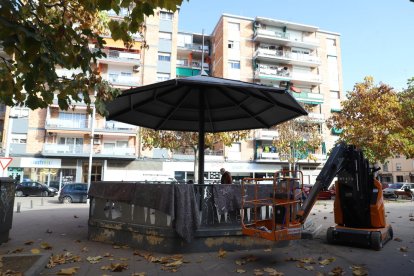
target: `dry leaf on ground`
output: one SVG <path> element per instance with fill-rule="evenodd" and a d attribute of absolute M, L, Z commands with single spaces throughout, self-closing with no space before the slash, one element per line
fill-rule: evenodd
<path fill-rule="evenodd" d="M 52 249 L 52 245 L 51 247 L 47 242 L 41 242 L 40 247 L 45 250 L 51 250 Z"/>
<path fill-rule="evenodd" d="M 99 263 L 100 261 L 103 257 L 101 256 L 97 256 L 93 257 L 89 256 L 85 259 L 90 263 L 93 264 Z"/>
<path fill-rule="evenodd" d="M 227 252 L 225 250 L 221 249 L 220 249 L 218 253 L 218 257 L 222 258 L 226 257 Z"/>
<path fill-rule="evenodd" d="M 408 252 L 408 247 L 401 247 L 398 249 L 402 252 Z"/>
<path fill-rule="evenodd" d="M 395 240 L 393 241 L 402 242 L 402 239 L 401 239 L 397 237 L 393 239 Z"/>
<path fill-rule="evenodd" d="M 346 273 L 345 272 L 341 267 L 335 267 L 330 273 L 329 271 L 329 275 L 336 276 L 340 276 Z"/>
<path fill-rule="evenodd" d="M 31 249 L 31 253 L 34 254 L 40 254 L 40 250 L 36 248 L 32 248 L 34 249 Z"/>
<path fill-rule="evenodd" d="M 31 240 L 30 240 L 23 243 L 26 245 L 31 245 L 35 242 Z"/>
<path fill-rule="evenodd" d="M 336 260 L 334 257 L 332 257 L 319 261 L 320 266 L 321 265 L 325 265 L 324 266 L 328 265 Z"/>
<path fill-rule="evenodd" d="M 236 273 L 241 273 L 239 274 L 244 273 L 246 272 L 246 270 L 239 268 L 237 270 L 236 268 Z"/>
<path fill-rule="evenodd" d="M 368 275 L 368 270 L 363 266 L 357 265 L 353 265 L 352 267 L 351 265 L 352 272 L 354 276 L 364 276 Z"/>
<path fill-rule="evenodd" d="M 58 275 L 72 275 L 76 274 L 79 268 L 80 267 L 72 267 L 70 268 L 65 268 L 60 270 L 57 274 Z"/>

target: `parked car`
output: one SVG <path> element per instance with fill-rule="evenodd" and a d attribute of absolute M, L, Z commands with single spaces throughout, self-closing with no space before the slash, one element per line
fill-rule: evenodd
<path fill-rule="evenodd" d="M 17 183 L 15 195 L 18 197 L 25 196 L 33 195 L 42 196 L 48 196 L 52 197 L 56 195 L 58 190 L 52 187 L 49 187 L 45 185 L 35 181 L 28 181 L 26 182 L 22 182 L 18 184 Z"/>
<path fill-rule="evenodd" d="M 406 197 L 411 198 L 414 193 L 414 183 L 404 183 L 402 187 L 401 188 L 394 191 L 394 194 L 398 197 Z"/>
<path fill-rule="evenodd" d="M 336 194 L 335 188 L 336 187 L 332 186 L 330 188 L 320 191 L 317 199 L 320 200 L 332 199 L 334 198 Z M 309 193 L 313 186 L 314 185 L 304 184 L 303 187 L 303 191 L 306 197 L 307 197 Z"/>
<path fill-rule="evenodd" d="M 87 197 L 88 187 L 87 183 L 67 183 L 61 190 L 58 198 L 59 202 L 64 203 L 73 203 L 77 202 L 82 203 L 86 203 L 87 201 Z"/>
<path fill-rule="evenodd" d="M 386 198 L 396 198 L 398 197 L 394 192 L 399 189 L 405 184 L 403 183 L 391 183 L 393 184 L 389 184 L 388 187 L 383 190 L 383 197 Z"/>
<path fill-rule="evenodd" d="M 59 192 L 59 181 L 50 181 L 49 183 L 49 187 L 52 187 L 58 190 Z M 43 184 L 48 185 L 48 183 L 46 182 Z M 61 184 L 63 188 L 64 184 L 64 183 Z"/>

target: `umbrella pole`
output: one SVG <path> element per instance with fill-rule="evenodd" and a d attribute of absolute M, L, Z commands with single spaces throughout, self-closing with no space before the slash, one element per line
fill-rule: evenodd
<path fill-rule="evenodd" d="M 200 90 L 198 90 L 199 94 L 199 129 L 198 146 L 199 158 L 198 163 L 199 161 L 198 170 L 198 184 L 204 184 L 204 153 L 205 137 L 204 108 L 204 98 Z"/>

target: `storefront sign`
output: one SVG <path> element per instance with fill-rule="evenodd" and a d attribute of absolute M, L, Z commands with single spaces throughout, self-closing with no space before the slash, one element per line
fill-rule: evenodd
<path fill-rule="evenodd" d="M 61 159 L 56 159 L 38 158 L 21 158 L 20 167 L 35 168 L 61 168 Z"/>

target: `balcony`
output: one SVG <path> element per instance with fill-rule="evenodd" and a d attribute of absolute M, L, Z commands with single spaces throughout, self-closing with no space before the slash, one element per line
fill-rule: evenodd
<path fill-rule="evenodd" d="M 123 76 L 115 74 L 111 74 L 105 79 L 113 85 L 127 86 L 132 87 L 140 86 L 140 83 L 138 77 L 130 76 Z"/>
<path fill-rule="evenodd" d="M 260 79 L 274 81 L 294 81 L 295 84 L 300 85 L 300 84 L 307 85 L 318 85 L 322 83 L 322 79 L 321 79 L 320 75 L 311 73 L 293 73 L 280 67 L 281 68 L 277 68 L 277 66 L 265 65 L 259 65 L 261 66 L 255 70 L 255 78 Z"/>
<path fill-rule="evenodd" d="M 305 121 L 306 119 L 307 118 L 312 122 L 317 123 L 321 123 L 325 122 L 325 115 L 321 113 L 317 113 L 309 112 L 307 117 L 302 116 L 297 119 L 300 121 Z"/>
<path fill-rule="evenodd" d="M 136 134 L 138 129 L 137 126 L 132 125 L 124 123 L 112 121 L 101 121 L 97 120 L 96 123 L 95 131 L 97 134 L 104 133 L 123 133 Z"/>
<path fill-rule="evenodd" d="M 53 156 L 72 157 L 70 156 L 77 157 L 85 157 L 89 155 L 89 145 L 77 145 L 55 144 L 44 144 L 43 147 L 42 154 L 45 156 Z"/>
<path fill-rule="evenodd" d="M 322 94 L 313 93 L 307 92 L 303 92 L 299 93 L 292 93 L 292 94 L 297 101 L 302 102 L 306 104 L 321 104 L 324 102 L 324 98 Z"/>
<path fill-rule="evenodd" d="M 188 43 L 179 45 L 178 43 L 177 47 L 179 51 L 192 52 L 200 52 L 200 54 L 203 50 L 204 49 L 204 53 L 209 53 L 209 47 L 206 45 L 205 44 L 203 48 L 203 45 L 202 44 L 192 43 Z"/>
<path fill-rule="evenodd" d="M 50 130 L 54 129 L 55 130 L 76 130 L 89 131 L 90 127 L 89 126 L 89 121 L 88 119 L 80 120 L 58 119 L 60 118 L 47 118 L 45 124 L 45 129 Z"/>
<path fill-rule="evenodd" d="M 107 148 L 103 147 L 102 149 L 95 151 L 94 156 L 97 157 L 117 157 L 134 158 L 136 157 L 136 153 L 135 148 L 127 147 L 117 147 Z"/>
<path fill-rule="evenodd" d="M 255 130 L 254 134 L 254 138 L 257 140 L 273 140 L 273 138 L 278 136 L 278 132 L 275 130 L 257 129 L 259 130 Z"/>
<path fill-rule="evenodd" d="M 280 62 L 286 64 L 315 67 L 320 65 L 321 62 L 318 56 L 308 54 L 298 53 L 293 52 L 289 51 L 275 50 L 263 48 L 258 48 L 255 53 L 255 59 L 268 62 Z"/>
<path fill-rule="evenodd" d="M 106 49 L 101 50 L 106 54 L 106 57 L 103 57 L 98 59 L 99 61 L 103 61 L 106 63 L 114 63 L 124 65 L 140 65 L 141 61 L 141 55 L 138 53 L 122 51 Z M 92 51 L 96 51 L 98 50 L 92 49 Z"/>
<path fill-rule="evenodd" d="M 184 77 L 191 76 L 200 75 L 201 69 L 201 60 L 197 61 L 193 61 L 192 60 L 191 65 L 188 60 L 184 59 L 178 59 L 176 65 L 176 75 L 180 77 Z M 209 68 L 209 64 L 207 63 L 203 63 L 203 70 L 205 70 L 208 74 Z"/>
<path fill-rule="evenodd" d="M 286 32 L 275 31 L 262 29 L 263 28 L 259 28 L 255 30 L 254 37 L 254 41 L 258 42 L 276 44 L 291 47 L 296 47 L 314 49 L 318 48 L 320 43 L 318 39 L 309 37 L 304 37 L 301 39 L 291 36 L 288 31 Z"/>
<path fill-rule="evenodd" d="M 44 144 L 43 147 L 42 154 L 45 156 L 50 156 L 73 157 L 88 157 L 90 153 L 90 144 L 75 145 L 57 144 Z M 135 148 L 125 147 L 104 148 L 103 147 L 99 149 L 95 149 L 95 151 L 93 154 L 94 157 L 109 158 L 136 159 L 136 153 Z"/>
<path fill-rule="evenodd" d="M 205 161 L 218 161 L 222 162 L 224 161 L 224 157 L 223 150 L 214 151 L 212 150 L 205 150 Z M 175 152 L 172 154 L 172 158 L 178 160 L 193 161 L 194 159 L 194 153 L 190 150 L 183 152 Z"/>

